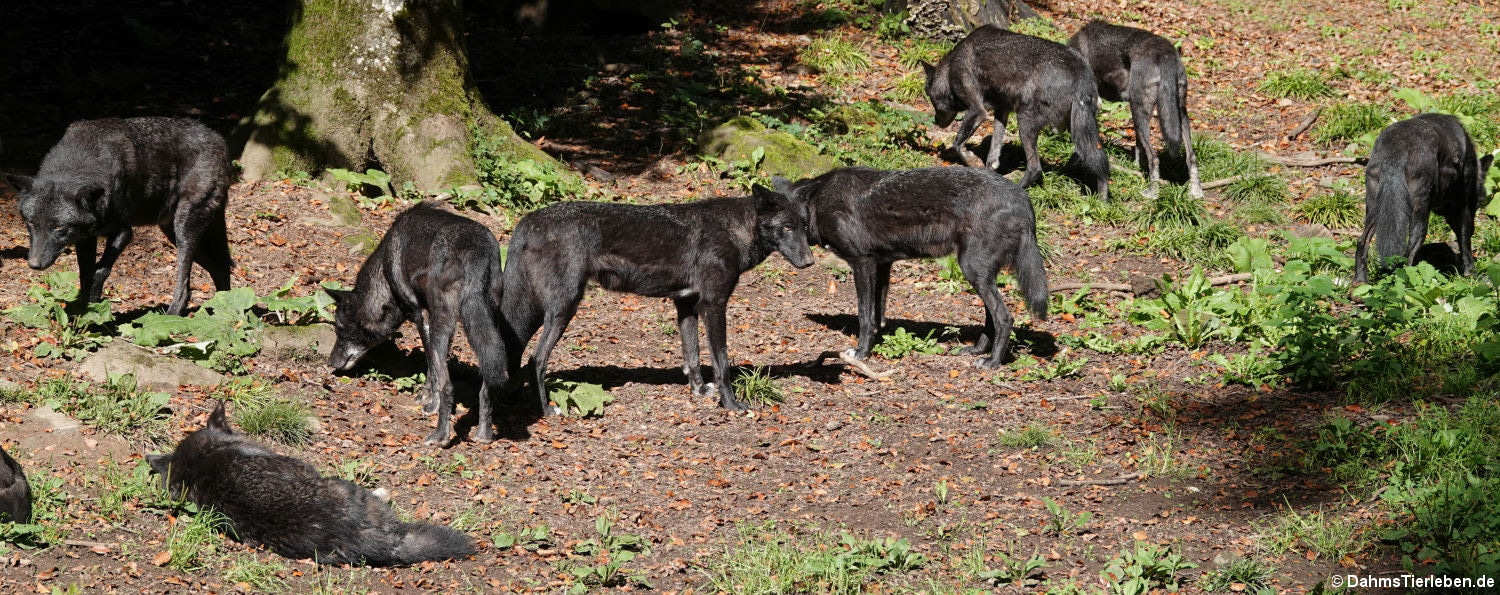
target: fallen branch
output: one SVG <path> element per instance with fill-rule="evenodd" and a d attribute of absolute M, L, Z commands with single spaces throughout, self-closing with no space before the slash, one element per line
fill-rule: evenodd
<path fill-rule="evenodd" d="M 862 375 L 875 380 L 884 380 L 890 375 L 895 373 L 895 370 L 888 370 L 884 372 L 878 372 L 871 367 L 868 363 L 854 358 L 846 351 L 839 352 L 829 351 L 824 351 L 817 358 L 814 365 L 821 366 L 826 359 L 836 356 L 843 362 Z"/>
<path fill-rule="evenodd" d="M 1246 179 L 1246 176 L 1242 175 L 1235 175 L 1202 184 L 1202 189 L 1207 190 L 1217 188 L 1229 185 Z"/>
<path fill-rule="evenodd" d="M 1310 157 L 1286 157 L 1260 152 L 1259 157 L 1272 163 L 1288 166 L 1309 168 L 1337 164 L 1365 164 L 1369 159 L 1365 157 L 1328 157 L 1324 158 Z"/>
<path fill-rule="evenodd" d="M 1142 478 L 1144 474 L 1138 473 L 1132 473 L 1114 478 L 1090 480 L 1079 480 L 1059 479 L 1055 483 L 1060 486 L 1077 486 L 1100 485 L 1108 486 L 1125 484 Z"/>
<path fill-rule="evenodd" d="M 1308 116 L 1288 135 L 1287 140 L 1291 141 L 1294 140 L 1309 129 L 1319 117 L 1322 111 L 1323 107 L 1318 107 Z"/>
<path fill-rule="evenodd" d="M 1082 289 L 1112 291 L 1117 291 L 1129 293 L 1137 293 L 1136 288 L 1132 284 L 1118 283 L 1067 282 L 1053 285 L 1049 288 L 1049 292 L 1054 293 Z M 1253 279 L 1253 273 L 1238 273 L 1214 277 L 1208 280 L 1211 285 L 1215 286 L 1241 282 Z"/>
<path fill-rule="evenodd" d="M 117 547 L 118 544 L 89 541 L 68 539 L 62 541 L 63 545 L 91 548 L 102 548 L 111 549 Z"/>

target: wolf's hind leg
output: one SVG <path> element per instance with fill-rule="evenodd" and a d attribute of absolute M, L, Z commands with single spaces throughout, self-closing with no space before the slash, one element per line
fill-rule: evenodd
<path fill-rule="evenodd" d="M 679 298 L 674 300 L 677 316 L 679 333 L 682 345 L 683 369 L 693 394 L 697 396 L 707 396 L 707 391 L 702 376 L 698 332 L 697 298 Z"/>
<path fill-rule="evenodd" d="M 571 319 L 576 312 L 578 301 L 574 300 L 561 311 L 547 312 L 542 331 L 532 357 L 536 388 L 543 415 L 561 413 L 556 407 L 551 404 L 545 381 L 546 365 L 551 352 L 561 337 Z"/>
<path fill-rule="evenodd" d="M 743 410 L 747 408 L 745 404 L 738 400 L 734 395 L 728 379 L 727 334 L 727 312 L 725 303 L 700 299 L 699 304 L 699 313 L 706 327 L 713 366 L 714 383 L 720 395 L 720 407 L 732 410 Z"/>
<path fill-rule="evenodd" d="M 424 342 L 424 350 L 428 366 L 428 380 L 429 398 L 437 402 L 438 420 L 436 429 L 424 440 L 424 444 L 431 446 L 441 446 L 447 443 L 452 432 L 453 392 L 448 362 L 452 338 L 456 327 L 458 311 L 456 304 L 447 303 L 454 300 L 439 300 L 431 305 L 427 314 L 428 328 Z"/>

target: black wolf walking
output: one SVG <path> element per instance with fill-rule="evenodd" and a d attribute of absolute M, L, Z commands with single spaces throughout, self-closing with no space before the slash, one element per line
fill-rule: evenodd
<path fill-rule="evenodd" d="M 328 292 L 335 299 L 337 340 L 329 364 L 337 370 L 350 370 L 368 350 L 386 341 L 405 320 L 413 321 L 422 340 L 428 364 L 427 395 L 423 402 L 423 412 L 438 414 L 438 427 L 424 441 L 430 445 L 445 445 L 450 437 L 453 390 L 447 363 L 452 339 L 459 320 L 478 359 L 483 382 L 478 397 L 478 422 L 472 438 L 480 443 L 495 440 L 489 392 L 501 390 L 507 380 L 505 347 L 498 319 L 502 278 L 498 244 L 491 232 L 478 223 L 424 201 L 400 214 L 360 270 L 353 290 Z"/>
<path fill-rule="evenodd" d="M 31 496 L 28 482 L 20 464 L 0 447 L 0 522 L 30 523 L 31 517 Z"/>
<path fill-rule="evenodd" d="M 990 354 L 978 364 L 989 369 L 1000 366 L 1007 351 L 1013 320 L 996 286 L 995 277 L 1002 268 L 1011 266 L 1032 316 L 1045 320 L 1048 294 L 1042 258 L 1035 237 L 1035 218 L 1027 193 L 993 171 L 957 167 L 885 172 L 863 168 L 844 168 L 794 184 L 787 192 L 797 200 L 807 202 L 811 242 L 828 247 L 850 264 L 856 283 L 859 324 L 858 346 L 847 354 L 860 359 L 867 358 L 884 316 L 891 264 L 898 260 L 955 254 L 962 271 L 985 305 L 986 328 L 967 354 Z"/>
<path fill-rule="evenodd" d="M 1444 218 L 1457 237 L 1461 274 L 1470 274 L 1474 263 L 1471 242 L 1478 203 L 1483 194 L 1484 176 L 1492 163 L 1493 155 L 1477 156 L 1474 144 L 1457 118 L 1449 115 L 1426 113 L 1393 124 L 1384 129 L 1377 138 L 1366 168 L 1366 208 L 1364 228 L 1355 250 L 1355 282 L 1367 281 L 1367 245 L 1371 234 L 1375 235 L 1380 264 L 1392 256 L 1404 256 L 1409 263 L 1415 261 L 1417 253 L 1425 241 L 1429 212 L 1435 212 Z"/>
<path fill-rule="evenodd" d="M 1008 116 L 1015 111 L 1027 168 L 1020 185 L 1025 188 L 1040 181 L 1042 172 L 1036 145 L 1037 134 L 1046 126 L 1067 127 L 1073 140 L 1075 152 L 1091 175 L 1099 197 L 1108 199 L 1109 162 L 1101 146 L 1096 118 L 1098 95 L 1093 75 L 1079 53 L 1061 44 L 988 25 L 974 30 L 935 65 L 922 64 L 926 74 L 926 93 L 934 107 L 937 126 L 948 127 L 960 110 L 966 112 L 952 146 L 960 156 L 968 155 L 964 144 L 987 115 L 987 106 L 994 109 L 994 132 L 985 164 L 992 169 L 998 167 Z"/>
<path fill-rule="evenodd" d="M 293 559 L 314 558 L 318 563 L 387 566 L 456 558 L 474 553 L 469 538 L 451 528 L 427 524 L 401 522 L 380 490 L 373 492 L 343 479 L 321 476 L 312 465 L 292 457 L 280 455 L 252 440 L 232 432 L 225 416 L 223 401 L 219 401 L 204 427 L 188 435 L 167 455 L 147 455 L 148 464 L 162 477 L 166 489 L 204 507 L 211 507 L 228 518 L 233 536 L 244 541 L 262 544 L 278 554 Z"/>
<path fill-rule="evenodd" d="M 191 265 L 195 262 L 208 271 L 217 290 L 229 289 L 231 264 L 224 214 L 231 174 L 225 142 L 219 134 L 192 119 L 147 117 L 80 121 L 71 124 L 60 141 L 45 155 L 36 177 L 8 176 L 7 181 L 20 192 L 20 209 L 30 234 L 29 265 L 38 270 L 50 267 L 65 247 L 75 245 L 79 265 L 80 303 L 99 301 L 113 264 L 133 237 L 132 227 L 156 224 L 177 248 L 177 283 L 168 313 L 181 316 L 190 300 Z M 106 237 L 106 246 L 96 262 L 97 240 Z"/>
<path fill-rule="evenodd" d="M 813 264 L 802 209 L 781 195 L 757 187 L 753 197 L 707 199 L 685 204 L 644 206 L 585 202 L 564 202 L 530 213 L 517 224 L 509 247 L 502 310 L 512 370 L 519 369 L 521 350 L 540 326 L 542 331 L 532 357 L 537 392 L 544 412 L 550 411 L 544 379 L 548 357 L 577 309 L 588 281 L 593 279 L 606 289 L 672 299 L 676 307 L 686 375 L 693 393 L 704 397 L 717 388 L 721 407 L 742 410 L 745 406 L 735 398 L 727 379 L 726 306 L 741 273 L 754 267 L 777 251 L 799 269 Z M 703 318 L 714 368 L 711 384 L 703 381 L 699 365 L 698 320 Z"/>
<path fill-rule="evenodd" d="M 1152 113 L 1156 112 L 1169 154 L 1183 157 L 1188 170 L 1190 195 L 1201 198 L 1203 194 L 1192 144 L 1186 105 L 1187 78 L 1178 51 L 1171 42 L 1148 31 L 1094 20 L 1088 23 L 1068 41 L 1068 45 L 1079 52 L 1092 69 L 1100 97 L 1112 101 L 1129 101 L 1136 138 L 1136 159 L 1149 181 L 1147 196 L 1156 196 L 1161 179 L 1157 155 L 1150 142 Z"/>

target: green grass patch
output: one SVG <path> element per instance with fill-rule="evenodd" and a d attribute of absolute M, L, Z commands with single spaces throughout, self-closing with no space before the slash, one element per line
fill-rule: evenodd
<path fill-rule="evenodd" d="M 938 354 L 944 352 L 937 338 L 933 337 L 934 332 L 930 331 L 926 336 L 920 337 L 908 331 L 903 327 L 898 327 L 881 337 L 881 342 L 873 347 L 872 351 L 876 354 L 889 359 L 900 359 L 913 353 L 932 354 Z"/>
<path fill-rule="evenodd" d="M 1292 68 L 1268 72 L 1258 86 L 1260 92 L 1272 97 L 1308 100 L 1331 96 L 1336 93 L 1329 83 L 1329 76 L 1321 71 L 1308 68 Z"/>
<path fill-rule="evenodd" d="M 228 517 L 211 509 L 203 509 L 189 516 L 179 516 L 172 520 L 168 532 L 166 546 L 170 556 L 165 566 L 181 572 L 193 573 L 207 568 L 215 554 L 220 550 L 223 543 L 221 532 L 227 530 L 230 526 Z"/>
<path fill-rule="evenodd" d="M 747 372 L 742 371 L 732 382 L 732 387 L 737 397 L 743 402 L 755 405 L 765 405 L 784 402 L 785 398 L 784 392 L 765 367 L 756 367 Z"/>
<path fill-rule="evenodd" d="M 799 61 L 821 73 L 855 73 L 869 69 L 872 65 L 869 55 L 853 41 L 840 35 L 830 35 L 817 38 L 799 53 Z"/>
<path fill-rule="evenodd" d="M 1038 422 L 1031 422 L 1022 428 L 1013 430 L 1001 430 L 998 435 L 998 443 L 1001 447 L 1032 449 L 1050 446 L 1058 439 L 1058 433 L 1054 427 Z"/>
<path fill-rule="evenodd" d="M 1136 212 L 1134 219 L 1136 224 L 1143 228 L 1167 228 L 1185 226 L 1196 226 L 1208 220 L 1209 216 L 1202 200 L 1191 196 L 1185 186 L 1165 185 L 1160 189 L 1158 197 L 1150 200 L 1143 208 Z"/>
<path fill-rule="evenodd" d="M 155 443 L 165 439 L 170 411 L 169 406 L 170 396 L 165 393 L 139 390 L 133 375 L 112 375 L 106 383 L 97 385 L 64 377 L 47 380 L 38 386 L 34 400 L 108 433 Z"/>
<path fill-rule="evenodd" d="M 1311 136 L 1316 142 L 1327 144 L 1342 142 L 1358 142 L 1366 146 L 1372 146 L 1376 135 L 1394 119 L 1394 114 L 1386 105 L 1363 103 L 1338 103 L 1326 108 L 1320 117 L 1320 122 L 1311 132 Z"/>
<path fill-rule="evenodd" d="M 290 585 L 280 576 L 290 569 L 284 564 L 275 560 L 265 561 L 253 554 L 244 554 L 233 559 L 224 573 L 225 580 L 238 585 L 247 586 L 253 592 L 276 593 L 287 591 Z"/>
<path fill-rule="evenodd" d="M 1299 219 L 1310 223 L 1321 224 L 1331 229 L 1346 229 L 1360 227 L 1363 219 L 1363 197 L 1342 188 L 1336 188 L 1328 192 L 1311 197 L 1296 205 L 1293 209 Z"/>
<path fill-rule="evenodd" d="M 1271 578 L 1276 575 L 1277 568 L 1272 564 L 1260 561 L 1252 557 L 1232 559 L 1212 570 L 1203 573 L 1198 582 L 1198 586 L 1207 592 L 1236 592 L 1259 593 L 1269 588 Z"/>
<path fill-rule="evenodd" d="M 884 538 L 862 538 L 847 534 L 836 536 L 824 532 L 794 535 L 777 529 L 774 523 L 740 526 L 738 543 L 706 561 L 703 570 L 715 590 L 742 593 L 804 593 L 813 592 L 851 595 L 864 592 L 869 586 L 889 577 L 920 568 L 929 562 L 924 555 L 914 552 L 906 539 Z"/>

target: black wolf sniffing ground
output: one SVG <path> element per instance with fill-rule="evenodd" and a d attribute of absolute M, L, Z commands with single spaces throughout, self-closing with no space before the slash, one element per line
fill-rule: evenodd
<path fill-rule="evenodd" d="M 311 464 L 278 453 L 231 431 L 225 416 L 223 401 L 219 401 L 205 426 L 184 438 L 171 453 L 146 457 L 151 468 L 162 477 L 167 490 L 204 507 L 211 507 L 228 518 L 233 535 L 243 541 L 262 544 L 278 554 L 293 559 L 314 558 L 318 563 L 389 566 L 460 557 L 474 553 L 470 539 L 455 530 L 437 525 L 401 522 L 382 495 L 345 480 L 321 476 Z"/>
<path fill-rule="evenodd" d="M 4 449 L 0 447 L 0 522 L 30 523 L 31 517 L 31 496 L 28 482 L 20 464 L 11 457 Z"/>
<path fill-rule="evenodd" d="M 453 388 L 448 368 L 451 341 L 460 319 L 478 361 L 483 382 L 478 397 L 478 421 L 472 439 L 485 443 L 495 439 L 489 391 L 500 391 L 507 379 L 505 348 L 498 320 L 502 277 L 498 242 L 487 228 L 474 221 L 424 201 L 400 214 L 360 270 L 353 290 L 328 292 L 335 299 L 337 340 L 329 362 L 337 371 L 351 369 L 368 350 L 386 341 L 405 320 L 413 321 L 421 337 L 428 364 L 427 395 L 423 402 L 424 413 L 438 413 L 438 427 L 424 441 L 430 445 L 447 444 L 450 435 Z"/>
<path fill-rule="evenodd" d="M 960 110 L 966 112 L 952 146 L 961 157 L 968 154 L 964 145 L 993 106 L 995 131 L 985 163 L 991 170 L 998 167 L 1008 116 L 1015 111 L 1027 168 L 1020 185 L 1026 187 L 1041 181 L 1042 171 L 1036 145 L 1037 134 L 1046 126 L 1067 127 L 1075 147 L 1075 152 L 1092 177 L 1096 193 L 1107 200 L 1109 164 L 1100 142 L 1096 118 L 1098 95 L 1094 77 L 1079 53 L 1061 44 L 988 25 L 974 30 L 935 65 L 922 64 L 926 75 L 926 93 L 934 107 L 937 126 L 948 127 Z"/>
<path fill-rule="evenodd" d="M 1203 194 L 1192 144 L 1186 105 L 1187 78 L 1178 51 L 1171 42 L 1148 31 L 1093 20 L 1069 39 L 1068 44 L 1082 55 L 1094 74 L 1099 95 L 1109 101 L 1129 101 L 1136 138 L 1135 156 L 1149 182 L 1147 196 L 1156 196 L 1161 179 L 1157 154 L 1150 142 L 1152 113 L 1157 114 L 1169 155 L 1180 156 L 1185 160 L 1189 178 L 1189 193 L 1201 199 Z"/>
<path fill-rule="evenodd" d="M 757 188 L 753 197 L 707 199 L 684 204 L 643 206 L 584 202 L 562 202 L 531 213 L 517 224 L 509 247 L 502 310 L 512 370 L 518 370 L 522 349 L 540 326 L 542 330 L 532 357 L 535 386 L 544 413 L 550 410 L 545 381 L 546 360 L 575 313 L 590 278 L 609 290 L 673 299 L 676 308 L 684 358 L 684 370 L 694 394 L 705 396 L 717 388 L 721 407 L 742 410 L 745 406 L 735 398 L 727 379 L 726 308 L 741 273 L 754 267 L 777 251 L 799 269 L 813 264 L 802 209 L 777 193 Z M 704 383 L 699 366 L 698 319 L 703 318 L 713 364 L 713 383 Z"/>
<path fill-rule="evenodd" d="M 1477 156 L 1474 144 L 1457 118 L 1449 115 L 1426 113 L 1389 125 L 1378 136 L 1366 167 L 1366 207 L 1364 228 L 1355 250 L 1355 282 L 1367 281 L 1367 245 L 1371 234 L 1375 235 L 1379 266 L 1392 256 L 1403 256 L 1411 264 L 1424 243 L 1430 211 L 1442 216 L 1457 236 L 1461 274 L 1470 274 L 1474 263 L 1471 242 L 1478 203 L 1483 194 L 1484 176 L 1492 163 L 1493 155 Z"/>
<path fill-rule="evenodd" d="M 1045 320 L 1048 294 L 1042 258 L 1035 237 L 1035 218 L 1027 193 L 992 170 L 958 167 L 948 167 L 889 172 L 860 168 L 844 168 L 794 184 L 786 193 L 807 204 L 811 242 L 828 247 L 849 263 L 855 279 L 858 305 L 859 329 L 858 347 L 846 354 L 859 359 L 867 358 L 884 316 L 891 264 L 898 260 L 956 254 L 961 269 L 986 306 L 986 326 L 976 344 L 964 351 L 969 354 L 990 354 L 978 364 L 989 369 L 1000 366 L 1006 354 L 1013 320 L 996 286 L 995 277 L 1002 268 L 1011 266 L 1032 316 Z"/>
<path fill-rule="evenodd" d="M 191 264 L 196 263 L 208 271 L 217 290 L 229 289 L 232 264 L 223 214 L 232 177 L 225 142 L 219 134 L 192 119 L 148 117 L 81 121 L 71 124 L 60 141 L 47 152 L 35 177 L 7 176 L 8 182 L 18 190 L 20 209 L 30 234 L 29 265 L 38 270 L 50 267 L 67 245 L 75 246 L 79 265 L 80 303 L 99 301 L 105 282 L 116 259 L 133 238 L 133 227 L 156 224 L 177 248 L 177 283 L 168 313 L 181 316 L 190 301 Z M 96 256 L 98 238 L 106 238 L 105 249 Z"/>

